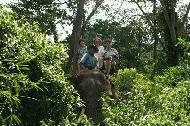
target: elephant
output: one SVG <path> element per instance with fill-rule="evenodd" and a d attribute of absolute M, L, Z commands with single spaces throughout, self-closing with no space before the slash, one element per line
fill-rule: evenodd
<path fill-rule="evenodd" d="M 77 81 L 75 81 L 75 87 L 76 87 L 81 98 L 85 103 L 85 114 L 86 114 L 88 118 L 93 118 L 91 119 L 95 120 L 97 119 L 97 115 L 98 103 L 100 99 L 102 90 L 103 91 L 107 91 L 106 92 L 109 96 L 117 101 L 119 101 L 119 97 L 117 92 L 112 82 L 108 79 L 106 77 L 103 73 L 97 70 L 86 70 L 88 71 L 81 72 L 77 78 Z"/>

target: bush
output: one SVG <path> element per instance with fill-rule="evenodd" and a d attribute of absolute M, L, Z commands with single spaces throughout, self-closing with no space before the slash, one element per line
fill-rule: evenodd
<path fill-rule="evenodd" d="M 67 55 L 65 52 L 65 45 L 58 43 L 54 43 L 49 40 L 45 40 L 43 36 L 39 31 L 37 24 L 30 25 L 29 23 L 24 23 L 20 20 L 15 20 L 18 16 L 14 13 L 4 11 L 2 7 L 0 7 L 0 76 L 0 125 L 43 125 L 47 124 L 52 125 L 75 125 L 79 124 L 84 125 L 90 125 L 90 122 L 86 118 L 80 111 L 83 106 L 83 104 L 78 95 L 74 89 L 72 85 L 67 82 L 65 77 L 64 72 L 61 68 L 62 63 L 66 60 Z"/>
<path fill-rule="evenodd" d="M 190 69 L 183 66 L 179 66 L 175 67 L 171 67 L 165 70 L 161 76 L 158 76 L 154 77 L 155 82 L 160 84 L 164 87 L 173 87 L 178 86 L 176 85 L 180 82 L 186 81 L 188 80 L 190 76 L 189 71 L 190 73 Z"/>
<path fill-rule="evenodd" d="M 149 125 L 153 126 L 156 125 L 180 125 L 178 126 L 185 125 L 183 126 L 189 125 L 190 117 L 189 113 L 190 107 L 189 95 L 190 87 L 190 80 L 185 80 L 180 77 L 180 70 L 177 72 L 176 70 L 179 68 L 171 68 L 166 72 L 165 71 L 164 76 L 155 77 L 155 80 L 151 80 L 147 79 L 144 75 L 139 73 L 134 69 L 128 69 L 120 70 L 117 74 L 113 76 L 113 80 L 118 88 L 122 97 L 120 102 L 117 103 L 104 96 L 102 99 L 103 103 L 103 112 L 105 116 L 105 120 L 104 121 L 107 126 L 111 125 L 115 126 L 132 125 L 136 125 L 140 126 Z M 167 83 L 173 81 L 173 75 L 178 77 L 177 85 L 174 87 Z M 187 79 L 189 74 L 185 74 L 183 78 Z M 161 78 L 162 80 L 160 82 L 158 78 Z M 168 79 L 162 79 L 166 77 Z"/>

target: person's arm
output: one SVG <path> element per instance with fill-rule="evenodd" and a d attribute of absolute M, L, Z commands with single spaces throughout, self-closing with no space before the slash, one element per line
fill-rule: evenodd
<path fill-rule="evenodd" d="M 88 50 L 86 45 L 85 48 L 85 53 L 88 53 Z"/>
<path fill-rule="evenodd" d="M 101 45 L 100 49 L 100 53 L 101 57 L 103 57 L 105 52 L 103 45 L 102 47 Z"/>
<path fill-rule="evenodd" d="M 88 55 L 86 52 L 81 59 L 80 64 L 82 70 L 86 70 L 87 69 L 86 62 Z"/>
<path fill-rule="evenodd" d="M 87 52 L 86 55 L 85 53 L 81 59 L 80 64 L 83 65 L 85 64 L 87 57 Z"/>
<path fill-rule="evenodd" d="M 109 54 L 107 50 L 105 50 L 104 53 L 104 59 L 107 60 L 109 59 Z"/>
<path fill-rule="evenodd" d="M 115 49 L 114 50 L 114 56 L 113 54 L 114 58 L 118 59 L 119 57 L 118 51 Z"/>
<path fill-rule="evenodd" d="M 95 66 L 96 70 L 98 68 L 100 68 L 100 61 L 97 57 L 96 61 L 97 59 L 96 64 L 96 68 Z"/>
<path fill-rule="evenodd" d="M 80 65 L 83 71 L 86 67 L 85 68 L 84 64 L 80 63 Z"/>

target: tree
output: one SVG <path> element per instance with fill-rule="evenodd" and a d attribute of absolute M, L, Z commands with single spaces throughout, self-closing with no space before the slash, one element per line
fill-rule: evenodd
<path fill-rule="evenodd" d="M 62 19 L 66 18 L 66 13 L 67 13 L 65 9 L 61 9 L 61 6 L 69 4 L 66 2 L 56 2 L 56 0 L 21 0 L 17 2 L 19 3 L 10 4 L 10 6 L 14 12 L 16 12 L 19 16 L 19 18 L 24 18 L 26 21 L 31 23 L 36 22 L 39 24 L 40 29 L 42 33 L 50 35 L 54 34 L 54 40 L 56 41 L 58 40 L 58 36 L 56 28 L 56 24 Z"/>
<path fill-rule="evenodd" d="M 71 38 L 71 40 L 69 54 L 69 63 L 73 62 L 74 64 L 73 66 L 75 70 L 75 64 L 76 54 L 78 47 L 78 42 L 82 34 L 82 27 L 83 29 L 83 34 L 87 23 L 95 13 L 98 8 L 103 2 L 105 0 L 95 0 L 95 6 L 92 10 L 92 11 L 89 15 L 88 17 L 87 15 L 87 19 L 84 19 L 85 15 L 84 6 L 86 2 L 89 2 L 86 0 L 87 1 L 83 0 L 78 0 L 77 3 L 77 10 L 73 23 L 73 28 Z"/>
<path fill-rule="evenodd" d="M 187 22 L 187 19 L 190 7 L 190 2 L 189 5 L 188 5 L 184 15 L 180 19 L 179 12 L 176 12 L 177 4 L 177 0 L 169 0 L 171 1 L 165 0 L 159 0 L 159 1 L 155 0 L 140 1 L 132 0 L 138 7 L 141 11 L 145 20 L 149 26 L 152 32 L 152 35 L 154 39 L 154 62 L 154 70 L 153 74 L 156 71 L 158 62 L 158 55 L 156 50 L 158 49 L 157 44 L 161 45 L 162 48 L 166 55 L 166 62 L 165 66 L 175 66 L 179 64 L 180 52 L 180 48 L 176 46 L 177 42 L 177 38 L 184 35 L 183 34 L 185 29 L 185 22 Z M 153 12 L 146 12 L 144 11 L 142 6 L 140 6 L 140 2 L 145 4 L 151 2 L 153 6 Z M 160 7 L 159 5 L 158 7 L 160 1 L 161 4 Z M 163 17 L 160 16 L 163 15 Z M 157 8 L 156 6 L 157 3 Z"/>
<path fill-rule="evenodd" d="M 67 55 L 65 49 L 66 51 L 66 46 L 61 43 L 55 43 L 51 41 L 45 39 L 40 32 L 37 24 L 35 23 L 32 25 L 21 20 L 15 20 L 18 19 L 16 13 L 8 12 L 0 6 L 0 32 L 1 30 L 0 39 L 0 99 L 0 111 L 1 109 L 0 118 L 0 125 L 41 125 L 90 125 L 88 120 L 86 118 L 81 112 L 82 102 L 71 84 L 69 84 L 66 80 L 63 69 L 61 69 L 62 62 L 66 60 Z"/>
<path fill-rule="evenodd" d="M 160 0 L 162 7 L 163 13 L 165 20 L 166 23 L 168 28 L 169 34 L 167 49 L 167 57 L 168 65 L 170 66 L 174 66 L 179 64 L 179 55 L 180 51 L 178 47 L 176 46 L 177 42 L 177 38 L 184 32 L 184 25 L 187 20 L 187 16 L 189 12 L 190 6 L 190 2 L 189 4 L 186 12 L 184 16 L 183 15 L 183 19 L 179 19 L 178 15 L 175 11 L 176 6 L 177 2 L 177 0 L 168 1 L 164 0 Z M 181 20 L 182 22 L 180 25 L 178 22 L 178 20 Z"/>

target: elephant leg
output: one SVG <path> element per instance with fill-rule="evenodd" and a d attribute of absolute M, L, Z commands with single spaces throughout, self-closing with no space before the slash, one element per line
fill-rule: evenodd
<path fill-rule="evenodd" d="M 86 102 L 86 107 L 85 112 L 88 117 L 94 119 L 92 120 L 96 120 L 97 116 L 97 112 L 98 100 L 93 98 L 94 97 L 88 97 L 87 101 Z"/>

